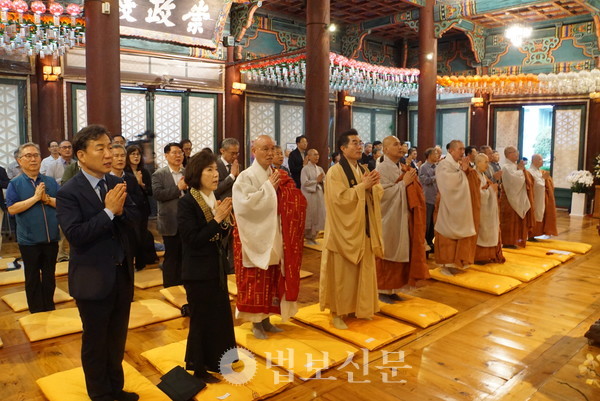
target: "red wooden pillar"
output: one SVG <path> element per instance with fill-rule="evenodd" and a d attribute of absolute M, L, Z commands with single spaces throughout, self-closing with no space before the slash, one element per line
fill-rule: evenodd
<path fill-rule="evenodd" d="M 85 0 L 86 35 L 86 62 L 87 118 L 88 124 L 100 124 L 106 126 L 112 135 L 121 134 L 120 68 L 119 15 L 119 2 L 115 0 Z M 110 14 L 102 14 L 102 3 L 110 3 Z"/>
<path fill-rule="evenodd" d="M 434 34 L 434 6 L 435 0 L 426 0 L 425 6 L 420 9 L 419 28 L 419 66 L 420 70 L 418 98 L 418 146 L 422 152 L 426 149 L 435 145 L 436 125 L 436 89 L 437 67 L 437 40 Z"/>
<path fill-rule="evenodd" d="M 35 124 L 32 124 L 33 132 L 32 138 L 33 142 L 39 144 L 43 157 L 48 156 L 47 142 L 51 140 L 55 140 L 59 142 L 65 138 L 64 129 L 63 90 L 63 83 L 62 79 L 55 81 L 45 81 L 43 74 L 43 66 L 60 66 L 60 61 L 49 56 L 43 59 L 37 58 L 36 65 L 36 91 L 32 90 L 32 103 L 37 107 L 32 107 L 31 113 L 38 118 L 34 118 Z"/>
<path fill-rule="evenodd" d="M 337 91 L 336 116 L 335 141 L 344 132 L 352 128 L 352 105 L 344 105 L 345 97 L 349 95 L 347 91 Z M 335 152 L 335 144 L 334 142 L 331 152 Z"/>
<path fill-rule="evenodd" d="M 308 0 L 306 4 L 307 26 L 307 48 L 307 71 L 305 97 L 305 133 L 308 139 L 309 148 L 315 148 L 320 154 L 319 165 L 326 170 L 328 166 L 328 159 L 327 155 L 329 126 L 329 57 L 330 45 L 329 32 L 327 28 L 330 22 L 330 0 Z"/>
<path fill-rule="evenodd" d="M 470 132 L 469 145 L 480 147 L 484 145 L 490 145 L 490 140 L 488 136 L 488 121 L 489 99 L 488 93 L 483 95 L 475 95 L 478 97 L 482 97 L 484 100 L 483 106 L 477 107 L 472 104 L 470 110 Z"/>
<path fill-rule="evenodd" d="M 224 112 L 225 118 L 225 125 L 224 138 L 234 138 L 238 140 L 240 144 L 240 155 L 238 159 L 242 167 L 244 167 L 245 161 L 245 146 L 244 123 L 245 109 L 244 111 L 245 98 L 245 94 L 240 95 L 232 94 L 232 86 L 233 82 L 241 82 L 241 74 L 239 69 L 234 63 L 235 48 L 231 46 L 227 48 L 227 65 L 225 71 L 225 91 L 224 95 L 225 101 L 225 108 Z"/>
<path fill-rule="evenodd" d="M 600 154 L 600 104 L 592 100 L 590 103 L 588 121 L 588 130 L 587 137 L 585 170 L 594 172 L 595 160 L 596 156 Z M 600 199 L 596 199 L 595 202 L 600 204 Z"/>

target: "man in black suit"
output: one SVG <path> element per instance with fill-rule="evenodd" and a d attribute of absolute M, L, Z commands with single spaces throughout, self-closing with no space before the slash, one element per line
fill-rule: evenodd
<path fill-rule="evenodd" d="M 305 135 L 300 136 L 296 137 L 296 142 L 297 148 L 290 153 L 288 163 L 292 178 L 293 178 L 296 184 L 297 188 L 301 188 L 301 182 L 300 178 L 302 169 L 307 163 L 308 161 L 306 152 L 308 147 L 308 141 Z"/>
<path fill-rule="evenodd" d="M 220 149 L 221 156 L 217 160 L 217 167 L 219 174 L 219 183 L 217 188 L 214 192 L 216 198 L 222 200 L 232 196 L 232 187 L 236 179 L 240 172 L 240 167 L 237 158 L 239 154 L 239 142 L 233 138 L 227 138 L 222 141 Z"/>
<path fill-rule="evenodd" d="M 120 179 L 109 174 L 112 162 L 111 143 L 108 131 L 103 126 L 90 125 L 77 133 L 72 144 L 82 170 L 59 190 L 57 197 L 57 217 L 71 248 L 69 267 L 69 293 L 75 298 L 83 325 L 82 344 L 82 362 L 88 395 L 94 401 L 134 401 L 140 399 L 137 394 L 123 391 L 124 379 L 122 364 L 125 348 L 131 302 L 133 298 L 133 251 L 131 242 L 139 214 L 133 202 L 128 198 L 126 184 Z"/>

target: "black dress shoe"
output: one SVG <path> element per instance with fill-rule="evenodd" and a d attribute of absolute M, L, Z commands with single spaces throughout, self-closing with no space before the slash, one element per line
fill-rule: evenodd
<path fill-rule="evenodd" d="M 121 391 L 121 393 L 115 397 L 115 401 L 138 401 L 140 397 L 139 396 L 138 394 L 131 392 Z"/>
<path fill-rule="evenodd" d="M 189 304 L 184 304 L 181 308 L 181 314 L 183 317 L 190 316 L 191 312 L 190 309 Z"/>

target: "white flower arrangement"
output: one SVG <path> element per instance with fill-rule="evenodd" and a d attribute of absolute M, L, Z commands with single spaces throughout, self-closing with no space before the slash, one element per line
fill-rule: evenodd
<path fill-rule="evenodd" d="M 596 156 L 595 160 L 594 173 L 596 178 L 600 179 L 600 154 Z"/>
<path fill-rule="evenodd" d="M 584 170 L 577 171 L 572 171 L 567 177 L 567 181 L 571 183 L 571 188 L 572 192 L 580 193 L 584 193 L 588 191 L 590 187 L 592 187 L 594 183 L 594 177 L 590 171 Z"/>

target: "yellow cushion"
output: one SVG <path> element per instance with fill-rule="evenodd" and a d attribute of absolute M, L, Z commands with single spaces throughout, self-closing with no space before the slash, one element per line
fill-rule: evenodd
<path fill-rule="evenodd" d="M 29 309 L 27 302 L 26 295 L 25 291 L 21 291 L 2 296 L 2 299 L 13 311 L 18 312 L 24 311 Z M 70 301 L 74 299 L 67 293 L 61 289 L 57 287 L 54 294 L 54 304 Z"/>
<path fill-rule="evenodd" d="M 0 271 L 6 270 L 8 268 L 8 264 L 14 261 L 16 259 L 13 257 L 7 257 L 5 258 L 0 258 Z"/>
<path fill-rule="evenodd" d="M 135 288 L 145 289 L 157 286 L 163 285 L 163 281 L 162 270 L 158 269 L 145 269 L 135 273 L 134 284 Z"/>
<path fill-rule="evenodd" d="M 322 251 L 323 243 L 323 238 L 317 238 L 316 240 L 315 238 L 316 245 L 310 244 L 305 241 L 304 243 L 304 247 L 321 252 Z"/>
<path fill-rule="evenodd" d="M 294 318 L 302 322 L 316 327 L 361 347 L 366 348 L 372 351 L 398 339 L 413 333 L 416 329 L 413 327 L 379 315 L 375 315 L 372 320 L 349 318 L 343 319 L 350 329 L 342 330 L 334 328 L 331 321 L 331 315 L 329 311 L 321 311 L 319 304 L 314 304 L 300 309 Z"/>
<path fill-rule="evenodd" d="M 4 272 L 0 272 L 0 285 L 6 285 L 10 284 L 23 283 L 25 282 L 24 273 L 24 268 L 22 267 L 21 269 Z M 68 262 L 59 262 L 61 263 L 56 263 L 55 276 L 60 276 L 68 274 Z"/>
<path fill-rule="evenodd" d="M 184 286 L 180 285 L 162 289 L 159 291 L 165 298 L 169 302 L 179 308 L 188 303 L 187 299 L 187 295 Z M 231 295 L 229 295 L 229 300 L 233 299 Z"/>
<path fill-rule="evenodd" d="M 179 308 L 188 303 L 187 301 L 187 297 L 185 289 L 182 285 L 178 285 L 180 286 L 175 286 L 167 288 L 162 289 L 159 291 L 165 298 L 168 301 Z"/>
<path fill-rule="evenodd" d="M 503 276 L 511 277 L 523 282 L 528 282 L 538 277 L 547 271 L 544 268 L 540 267 L 519 265 L 508 262 L 502 264 L 498 263 L 492 263 L 484 265 L 479 265 L 475 264 L 470 267 L 471 269 L 483 272 L 495 274 Z"/>
<path fill-rule="evenodd" d="M 3 343 L 0 337 L 0 348 L 3 347 Z"/>
<path fill-rule="evenodd" d="M 457 314 L 459 311 L 447 305 L 426 299 L 418 298 L 403 294 L 397 294 L 404 300 L 391 304 L 380 302 L 380 312 L 384 314 L 416 325 L 422 328 L 428 327 Z"/>
<path fill-rule="evenodd" d="M 128 327 L 130 329 L 141 327 L 150 324 L 156 323 L 181 317 L 181 311 L 178 309 L 158 299 L 145 299 L 147 300 L 134 301 L 131 305 L 130 317 Z"/>
<path fill-rule="evenodd" d="M 280 392 L 291 384 L 282 379 L 278 384 L 275 379 L 284 375 L 284 371 L 277 369 L 270 369 L 266 367 L 264 362 L 259 358 L 254 358 L 256 365 L 256 371 L 253 377 L 250 378 L 248 382 L 242 385 L 235 385 L 223 380 L 219 383 L 213 384 L 209 384 L 194 398 L 197 400 L 215 400 L 250 401 L 254 399 L 262 399 Z M 176 366 L 185 367 L 184 359 L 186 347 L 186 340 L 153 349 L 140 354 L 145 358 L 162 374 L 166 373 Z M 254 365 L 251 359 L 240 352 L 239 355 L 241 362 L 234 364 L 234 369 L 240 373 L 239 367 L 244 366 L 242 372 L 247 371 L 246 366 Z"/>
<path fill-rule="evenodd" d="M 36 382 L 46 398 L 50 401 L 82 401 L 89 400 L 87 393 L 84 376 L 83 369 L 80 367 L 73 369 L 57 373 L 38 379 Z M 124 388 L 125 391 L 137 393 L 142 401 L 170 401 L 169 397 L 153 384 L 139 372 L 126 362 L 123 362 L 123 366 L 125 379 Z"/>
<path fill-rule="evenodd" d="M 563 263 L 571 259 L 575 254 L 571 252 L 551 249 L 530 245 L 529 246 L 529 242 L 525 248 L 513 249 L 503 249 L 503 253 L 509 253 L 521 255 L 526 255 L 544 258 L 549 258 L 557 260 L 562 263 Z"/>
<path fill-rule="evenodd" d="M 437 280 L 455 285 L 488 293 L 496 295 L 501 295 L 519 286 L 521 282 L 513 278 L 487 273 L 477 271 L 469 269 L 463 272 L 453 276 L 448 276 L 441 273 L 440 268 L 430 270 L 431 277 Z"/>
<path fill-rule="evenodd" d="M 230 295 L 232 295 L 237 296 L 238 292 L 236 281 L 236 277 L 235 274 L 232 274 L 228 275 L 228 291 Z"/>
<path fill-rule="evenodd" d="M 555 259 L 543 258 L 532 256 L 519 254 L 507 253 L 503 253 L 507 263 L 517 266 L 540 268 L 547 271 L 561 264 L 561 262 Z"/>
<path fill-rule="evenodd" d="M 272 361 L 273 365 L 278 365 L 302 379 L 309 379 L 320 371 L 324 371 L 344 362 L 348 356 L 359 352 L 358 348 L 324 334 L 317 330 L 305 328 L 290 322 L 282 323 L 280 316 L 272 316 L 270 321 L 285 331 L 278 333 L 268 333 L 268 341 L 256 339 L 251 330 L 252 325 L 249 321 L 240 326 L 235 327 L 235 335 L 237 343 L 255 354 Z"/>
<path fill-rule="evenodd" d="M 303 279 L 309 277 L 313 275 L 313 273 L 308 271 L 302 270 L 300 270 L 300 278 Z"/>
<path fill-rule="evenodd" d="M 52 311 L 32 314 L 20 318 L 19 321 L 27 336 L 31 342 L 47 339 L 69 334 L 77 333 L 82 331 L 82 325 L 77 308 L 65 308 Z M 131 304 L 131 308 L 129 324 L 129 329 L 176 318 L 182 316 L 179 310 L 159 300 L 153 299 L 136 301 Z"/>
<path fill-rule="evenodd" d="M 553 239 L 538 239 L 538 242 L 535 243 L 535 245 L 540 247 L 545 248 L 567 251 L 579 254 L 584 254 L 588 253 L 592 249 L 592 245 L 586 243 L 566 241 L 559 240 Z"/>

